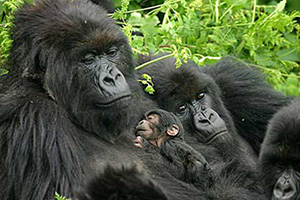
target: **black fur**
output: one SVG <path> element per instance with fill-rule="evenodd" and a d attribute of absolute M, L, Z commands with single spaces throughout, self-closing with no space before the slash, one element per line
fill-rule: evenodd
<path fill-rule="evenodd" d="M 287 104 L 290 100 L 290 99 L 273 89 L 271 85 L 266 83 L 265 79 L 262 73 L 261 73 L 253 67 L 232 57 L 221 59 L 221 60 L 213 66 L 208 66 L 201 68 L 201 71 L 210 75 L 215 81 L 220 88 L 221 92 L 221 97 L 227 110 L 229 111 L 231 115 L 238 133 L 246 139 L 251 145 L 257 154 L 259 153 L 260 147 L 263 140 L 268 122 L 273 115 L 275 113 L 283 106 Z"/>
<path fill-rule="evenodd" d="M 136 128 L 138 137 L 143 137 L 139 139 L 142 148 L 146 151 L 159 151 L 165 160 L 165 163 L 167 170 L 177 178 L 186 182 L 191 183 L 200 188 L 203 189 L 209 185 L 210 177 L 209 167 L 207 162 L 203 155 L 195 150 L 184 141 L 184 131 L 183 126 L 179 119 L 173 113 L 160 109 L 149 110 L 144 116 L 144 119 L 137 124 Z M 151 115 L 158 115 L 158 122 L 154 121 L 151 121 L 147 118 Z M 178 126 L 177 127 L 178 133 L 173 135 L 169 135 L 168 131 L 174 131 L 174 125 Z M 150 142 L 149 140 L 156 141 L 161 138 L 161 143 L 156 142 L 156 145 Z M 143 135 L 145 131 L 148 133 Z M 148 134 L 152 130 L 152 133 Z M 141 134 L 138 134 L 140 130 Z"/>
<path fill-rule="evenodd" d="M 277 113 L 274 116 L 269 123 L 265 138 L 261 150 L 259 160 L 260 173 L 268 196 L 271 199 L 274 194 L 282 195 L 281 199 L 293 200 L 291 199 L 300 200 L 299 188 L 300 180 L 299 175 L 300 171 L 299 167 L 300 159 L 299 155 L 300 149 L 300 100 L 295 100 L 289 105 L 283 108 Z"/>
<path fill-rule="evenodd" d="M 169 58 L 154 63 L 142 69 L 139 73 L 146 73 L 152 76 L 154 84 L 155 93 L 151 98 L 157 102 L 160 108 L 173 112 L 179 116 L 185 129 L 185 136 L 186 142 L 198 151 L 206 158 L 211 166 L 214 180 L 211 187 L 205 189 L 205 198 L 212 199 L 264 199 L 266 198 L 256 176 L 256 161 L 257 157 L 252 148 L 245 139 L 239 136 L 236 132 L 235 126 L 230 114 L 222 100 L 222 90 L 210 75 L 199 69 L 198 66 L 191 62 L 184 64 L 178 70 L 175 66 L 175 58 Z M 221 142 L 216 144 L 204 144 L 199 137 L 200 133 L 199 134 L 189 116 L 180 117 L 183 116 L 178 109 L 185 105 L 191 104 L 199 92 L 203 92 L 207 95 L 204 99 L 198 100 L 201 104 L 197 109 L 203 106 L 212 108 L 225 122 L 228 132 L 225 137 L 225 142 Z M 212 151 L 208 155 L 204 150 L 208 148 Z M 194 115 L 191 110 L 190 113 L 185 115 Z M 212 153 L 215 157 L 210 157 Z"/>
<path fill-rule="evenodd" d="M 110 166 L 107 166 L 104 170 L 104 172 L 94 179 L 89 182 L 83 190 L 79 192 L 78 197 L 79 200 L 111 200 L 115 199 L 122 200 L 167 200 L 167 198 L 160 187 L 156 185 L 156 183 L 147 175 L 138 170 L 136 167 L 127 167 L 123 166 L 118 168 Z"/>
<path fill-rule="evenodd" d="M 113 13 L 115 10 L 113 3 L 111 0 L 91 0 L 92 2 L 98 5 L 99 5 L 107 10 L 108 13 Z"/>
<path fill-rule="evenodd" d="M 240 61 L 232 57 L 227 57 L 222 59 L 213 66 L 197 67 L 194 63 L 190 62 L 181 67 L 190 66 L 197 68 L 202 72 L 209 75 L 214 81 L 217 84 L 220 91 L 220 97 L 224 105 L 229 112 L 238 134 L 247 140 L 257 154 L 259 154 L 260 146 L 263 140 L 268 123 L 272 116 L 282 107 L 288 104 L 292 98 L 287 97 L 279 92 L 274 90 L 271 85 L 266 83 L 265 78 L 262 73 L 257 70 L 252 66 L 246 63 Z M 140 56 L 137 64 L 141 64 L 156 58 L 156 56 Z M 169 59 L 169 61 L 162 61 L 163 64 L 174 67 L 174 60 Z M 150 66 L 158 68 L 161 64 L 157 63 Z M 139 73 L 146 71 L 142 69 Z"/>

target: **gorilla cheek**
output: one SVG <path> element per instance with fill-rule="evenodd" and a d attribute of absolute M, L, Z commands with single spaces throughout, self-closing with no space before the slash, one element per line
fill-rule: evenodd
<path fill-rule="evenodd" d="M 216 139 L 217 138 L 221 140 L 225 140 L 225 134 L 227 134 L 227 130 L 226 125 L 223 119 L 219 116 L 217 112 L 210 108 L 202 107 L 200 112 L 198 112 L 194 114 L 192 123 L 198 132 L 200 136 L 198 137 L 202 138 L 202 142 L 206 143 L 210 143 Z"/>

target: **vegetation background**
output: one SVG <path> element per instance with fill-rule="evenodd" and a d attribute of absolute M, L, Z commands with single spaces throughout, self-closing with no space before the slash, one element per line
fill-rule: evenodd
<path fill-rule="evenodd" d="M 179 67 L 182 61 L 190 59 L 200 65 L 216 63 L 223 56 L 231 55 L 252 64 L 265 73 L 268 81 L 273 84 L 276 89 L 288 95 L 300 96 L 300 10 L 300 1 L 294 0 L 285 0 L 279 1 L 271 0 L 123 0 L 119 1 L 113 0 L 117 8 L 112 17 L 116 19 L 127 36 L 135 54 L 141 54 L 165 52 L 177 58 Z M 9 54 L 9 50 L 12 42 L 10 38 L 10 29 L 13 25 L 13 14 L 25 1 L 30 2 L 34 0 L 0 0 L 0 74 L 7 73 L 10 67 L 4 63 Z M 142 83 L 150 85 L 147 92 L 151 92 L 151 79 L 146 76 Z"/>

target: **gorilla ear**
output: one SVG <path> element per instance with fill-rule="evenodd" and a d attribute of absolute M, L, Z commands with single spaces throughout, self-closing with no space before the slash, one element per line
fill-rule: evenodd
<path fill-rule="evenodd" d="M 172 127 L 167 130 L 167 135 L 175 137 L 176 135 L 177 137 L 178 132 L 179 134 L 180 129 L 178 125 L 174 124 L 173 123 Z"/>

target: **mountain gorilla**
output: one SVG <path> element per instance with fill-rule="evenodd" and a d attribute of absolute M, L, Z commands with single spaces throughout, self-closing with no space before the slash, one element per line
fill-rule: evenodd
<path fill-rule="evenodd" d="M 179 181 L 170 174 L 166 173 L 159 158 L 159 153 L 150 155 L 133 146 L 132 141 L 135 137 L 132 129 L 145 112 L 155 107 L 154 103 L 144 97 L 141 89 L 136 80 L 130 47 L 125 36 L 113 20 L 107 17 L 107 13 L 98 6 L 84 0 L 40 0 L 19 10 L 15 17 L 15 26 L 12 37 L 13 41 L 11 56 L 8 63 L 10 70 L 9 74 L 1 80 L 0 100 L 0 195 L 2 200 L 44 200 L 53 199 L 55 191 L 69 198 L 82 182 L 101 173 L 108 162 L 113 166 L 122 166 L 130 163 L 134 163 L 149 173 L 162 188 L 163 192 L 171 199 L 201 199 L 199 190 L 192 185 Z M 134 169 L 128 178 L 140 177 Z M 150 188 L 145 186 L 145 191 Z"/>
<path fill-rule="evenodd" d="M 260 170 L 269 199 L 276 200 L 299 200 L 300 198 L 299 190 L 300 180 L 300 160 L 299 156 L 300 148 L 300 100 L 293 102 L 289 105 L 281 109 L 270 121 L 260 154 L 259 160 L 260 166 Z"/>

